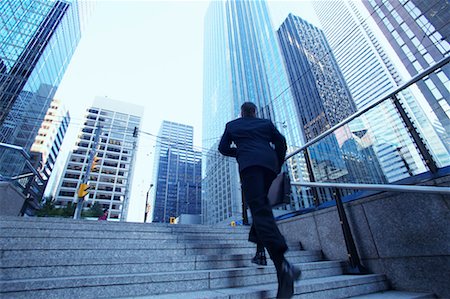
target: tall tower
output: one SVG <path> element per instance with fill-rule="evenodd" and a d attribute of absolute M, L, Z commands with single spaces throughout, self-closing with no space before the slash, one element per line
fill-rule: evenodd
<path fill-rule="evenodd" d="M 0 2 L 0 9 L 2 17 L 0 23 L 0 79 L 0 142 L 12 144 L 23 147 L 25 151 L 29 152 L 59 84 L 62 78 L 80 38 L 83 25 L 80 20 L 84 20 L 89 4 L 85 1 L 81 3 L 75 0 L 48 1 L 44 0 L 5 0 Z M 3 171 L 8 172 L 8 169 L 18 169 L 23 167 L 24 162 L 22 157 L 0 150 L 0 164 Z"/>
<path fill-rule="evenodd" d="M 327 41 L 322 31 L 316 27 L 299 17 L 290 14 L 278 30 L 278 34 L 295 101 L 298 107 L 304 134 L 307 142 L 346 118 L 355 112 L 356 108 L 341 72 L 338 67 Z"/>
<path fill-rule="evenodd" d="M 278 34 L 295 101 L 298 107 L 303 133 L 307 141 L 311 140 L 354 113 L 356 108 L 347 86 L 322 30 L 318 28 L 299 17 L 290 14 L 278 30 Z M 363 146 L 359 136 L 352 134 L 347 124 L 345 129 L 337 131 L 341 133 L 344 131 L 349 134 L 336 136 L 337 132 L 327 137 L 309 148 L 310 159 L 312 166 L 314 179 L 318 181 L 374 183 L 383 183 L 385 180 L 372 149 Z M 349 150 L 348 144 L 353 144 L 352 150 Z M 365 168 L 365 172 L 358 171 Z M 358 133 L 362 133 L 359 128 Z"/>
<path fill-rule="evenodd" d="M 397 0 L 383 1 L 367 0 L 363 3 L 385 36 L 411 77 L 416 75 L 420 72 L 448 56 L 450 52 L 450 46 L 449 42 L 450 28 L 448 21 L 450 17 L 450 3 L 446 1 L 412 0 L 407 2 Z M 426 80 L 421 80 L 417 84 L 427 103 L 429 117 L 435 118 L 441 125 L 442 130 L 439 134 L 446 148 L 450 150 L 450 65 L 446 64 L 440 71 L 430 74 Z"/>
<path fill-rule="evenodd" d="M 151 205 L 152 209 L 152 222 L 158 222 L 169 223 L 171 217 L 177 217 L 183 214 L 196 215 L 200 217 L 201 211 L 201 152 L 193 150 L 193 127 L 188 125 L 167 121 L 163 121 L 158 135 L 160 138 L 157 142 L 155 157 L 154 171 L 155 185 L 155 196 Z"/>
<path fill-rule="evenodd" d="M 203 173 L 204 181 L 202 186 L 204 207 L 203 212 L 204 220 L 208 223 L 215 223 L 235 218 L 240 220 L 242 216 L 241 193 L 237 165 L 234 159 L 224 158 L 217 152 L 217 146 L 227 122 L 239 116 L 241 103 L 251 101 L 257 105 L 259 117 L 270 118 L 286 137 L 290 151 L 304 142 L 300 130 L 297 111 L 293 101 L 276 34 L 271 23 L 266 1 L 232 1 L 212 1 L 205 16 L 204 43 L 204 82 L 203 105 L 203 146 L 206 150 Z M 301 171 L 294 174 L 298 177 Z"/>
<path fill-rule="evenodd" d="M 84 125 L 81 129 L 74 149 L 68 158 L 64 172 L 58 188 L 55 203 L 60 206 L 66 206 L 68 202 L 74 202 L 77 198 L 77 191 L 87 170 L 90 154 L 93 149 L 99 160 L 97 166 L 91 170 L 88 182 L 90 187 L 89 194 L 86 198 L 85 208 L 97 202 L 104 208 L 109 209 L 109 219 L 117 219 L 126 220 L 134 168 L 134 163 L 137 147 L 138 137 L 136 133 L 139 129 L 143 112 L 143 107 L 125 102 L 114 100 L 108 98 L 96 97 L 91 108 L 86 111 Z M 96 130 L 101 130 L 97 139 Z"/>
<path fill-rule="evenodd" d="M 313 5 L 321 23 L 325 34 L 358 109 L 364 108 L 376 101 L 402 83 L 403 79 L 388 55 L 374 28 L 366 21 L 371 17 L 363 15 L 366 11 L 361 3 L 353 1 L 343 0 L 345 1 L 314 1 Z M 359 118 L 367 129 L 373 143 L 373 147 L 387 180 L 393 182 L 426 171 L 425 167 L 417 150 L 412 143 L 408 132 L 404 126 L 393 104 L 389 100 L 384 102 L 368 112 Z M 398 95 L 401 103 L 405 108 L 423 136 L 427 136 L 427 141 L 430 149 L 435 155 L 448 160 L 445 147 L 428 117 L 410 90 L 405 90 Z"/>
<path fill-rule="evenodd" d="M 44 179 L 48 182 L 55 166 L 60 149 L 70 122 L 70 116 L 68 112 L 61 101 L 57 99 L 53 99 L 39 130 L 31 149 L 32 156 L 35 158 L 38 165 L 36 165 Z"/>

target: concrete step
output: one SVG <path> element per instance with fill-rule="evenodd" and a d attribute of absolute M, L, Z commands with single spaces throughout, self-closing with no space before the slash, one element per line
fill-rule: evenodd
<path fill-rule="evenodd" d="M 189 225 L 178 224 L 174 225 L 161 223 L 132 223 L 126 222 L 104 221 L 77 220 L 65 218 L 37 217 L 30 217 L 28 218 L 22 217 L 0 216 L 0 229 L 8 228 L 39 229 L 52 229 L 81 230 L 97 229 L 103 231 L 157 232 L 166 232 L 171 233 L 175 232 L 182 233 L 194 233 L 221 234 L 235 233 L 248 234 L 249 226 L 238 226 L 234 227 L 228 226 Z"/>
<path fill-rule="evenodd" d="M 207 232 L 193 233 L 189 232 L 185 233 L 180 233 L 175 230 L 167 231 L 125 231 L 103 230 L 74 230 L 55 228 L 1 228 L 0 233 L 0 238 L 12 238 L 23 237 L 36 239 L 41 238 L 85 238 L 108 239 L 150 239 L 154 240 L 169 239 L 182 241 L 219 240 L 242 240 L 247 241 L 248 237 L 248 232 L 242 233 L 232 231 L 225 234 L 223 233 L 215 233 Z"/>
<path fill-rule="evenodd" d="M 165 257 L 162 259 L 149 259 L 148 257 L 130 258 L 123 258 L 114 260 L 108 259 L 91 259 L 63 260 L 59 259 L 41 260 L 2 260 L 0 279 L 7 280 L 44 277 L 53 277 L 79 275 L 93 275 L 100 273 L 124 274 L 129 273 L 157 272 L 200 270 L 245 267 L 255 267 L 250 261 L 253 255 L 247 254 L 245 255 L 207 256 L 197 256 Z M 304 263 L 321 262 L 320 254 L 305 254 L 292 254 L 286 256 L 292 263 Z M 273 266 L 272 260 L 268 260 L 268 266 Z"/>
<path fill-rule="evenodd" d="M 247 241 L 249 227 L 219 227 L 191 225 L 148 224 L 47 218 L 0 217 L 0 298 L 100 298 L 150 296 L 161 296 L 178 297 L 182 292 L 188 298 L 215 298 L 238 298 L 275 297 L 277 285 L 276 271 L 270 260 L 267 267 L 259 268 L 249 262 L 255 251 L 255 245 Z M 342 274 L 341 261 L 322 261 L 321 251 L 301 251 L 299 243 L 292 243 L 286 257 L 302 270 L 302 280 L 296 286 L 296 296 L 310 295 L 325 298 L 338 298 L 372 293 L 387 290 L 386 278 L 381 275 L 347 276 Z"/>
<path fill-rule="evenodd" d="M 0 250 L 18 250 L 41 249 L 82 249 L 109 248 L 121 249 L 122 248 L 133 248 L 138 249 L 143 247 L 148 248 L 168 247 L 175 248 L 180 248 L 184 246 L 187 248 L 207 248 L 205 247 L 214 248 L 245 247 L 255 247 L 254 243 L 249 243 L 247 237 L 239 239 L 232 236 L 222 238 L 216 237 L 200 237 L 194 239 L 168 235 L 157 238 L 128 238 L 128 236 L 121 238 L 69 237 L 26 237 L 20 236 L 0 238 Z M 298 250 L 301 248 L 299 243 L 291 243 L 287 243 L 289 250 Z"/>
<path fill-rule="evenodd" d="M 165 247 L 169 245 L 179 245 L 194 246 L 197 244 L 207 244 L 213 247 L 219 247 L 223 245 L 227 247 L 234 245 L 238 246 L 251 245 L 246 239 L 236 239 L 232 238 L 224 239 L 214 238 L 186 239 L 169 236 L 164 238 L 159 239 L 141 238 L 122 238 L 118 239 L 112 238 L 72 238 L 68 236 L 63 238 L 56 238 L 52 237 L 44 238 L 33 238 L 17 236 L 18 237 L 12 237 L 0 238 L 1 242 L 0 249 L 5 250 L 11 250 L 44 249 L 57 249 L 76 248 L 80 249 L 105 247 L 112 248 L 110 247 L 118 248 L 134 246 L 137 248 L 146 247 L 164 246 Z M 288 244 L 289 247 L 299 248 L 299 244 Z"/>
<path fill-rule="evenodd" d="M 115 261 L 107 260 L 85 260 L 75 261 L 70 264 L 54 261 L 54 265 L 45 260 L 46 264 L 38 266 L 6 267 L 1 267 L 0 279 L 5 281 L 9 280 L 39 278 L 44 277 L 65 277 L 87 275 L 97 275 L 98 273 L 119 274 L 190 271 L 197 270 L 222 269 L 248 267 L 255 268 L 250 261 L 251 255 L 242 255 L 232 256 L 197 256 L 180 258 L 176 257 L 167 258 L 163 261 L 156 261 L 142 258 L 131 260 L 119 260 Z M 300 256 L 288 257 L 291 262 L 302 265 L 300 267 L 306 271 L 314 270 L 318 267 L 323 269 L 327 267 L 340 269 L 341 265 L 339 262 L 319 261 L 319 256 Z M 268 267 L 273 267 L 273 263 L 269 260 Z"/>
<path fill-rule="evenodd" d="M 78 229 L 50 228 L 0 228 L 0 238 L 12 238 L 16 237 L 43 238 L 47 237 L 64 238 L 71 237 L 75 238 L 120 239 L 124 238 L 129 239 L 160 239 L 169 238 L 182 240 L 183 239 L 225 239 L 248 240 L 248 232 L 236 232 L 232 231 L 211 233 L 213 232 L 180 232 L 176 230 L 162 232 L 158 231 L 126 230 L 104 230 L 101 226 L 92 228 Z"/>
<path fill-rule="evenodd" d="M 347 298 L 356 294 L 364 294 L 367 292 L 376 292 L 386 290 L 387 284 L 385 277 L 381 275 L 365 275 L 361 276 L 353 275 L 346 275 L 344 276 L 338 276 L 322 278 L 306 279 L 301 279 L 295 283 L 294 295 L 293 298 L 324 299 L 332 299 Z M 185 299 L 198 299 L 202 298 L 215 299 L 236 299 L 240 298 L 259 299 L 263 298 L 268 299 L 276 298 L 277 288 L 277 283 L 235 288 L 228 288 L 195 292 L 189 292 L 142 296 L 124 297 L 120 297 L 123 299 L 171 299 L 177 297 Z"/>
<path fill-rule="evenodd" d="M 1 249 L 0 253 L 3 259 L 44 259 L 59 258 L 64 259 L 68 257 L 75 258 L 82 258 L 86 257 L 95 258 L 120 258 L 146 256 L 158 258 L 175 255 L 179 256 L 194 255 L 208 255 L 251 254 L 255 254 L 255 245 L 250 243 L 234 244 L 193 244 L 187 243 L 183 244 L 179 243 L 152 243 L 138 242 L 131 244 L 128 242 L 114 244 L 108 241 L 108 246 L 97 243 L 67 243 L 45 244 L 45 242 L 41 242 L 35 246 L 41 245 L 39 248 L 34 248 L 29 244 L 19 245 L 14 249 Z"/>
<path fill-rule="evenodd" d="M 266 267 L 261 269 L 254 267 L 242 267 L 238 268 L 179 271 L 169 272 L 151 272 L 116 274 L 102 274 L 74 276 L 36 278 L 30 279 L 4 280 L 0 282 L 0 292 L 7 294 L 11 292 L 18 292 L 26 290 L 47 290 L 81 288 L 88 287 L 136 284 L 151 284 L 155 286 L 153 294 L 169 292 L 174 288 L 178 291 L 182 291 L 203 290 L 206 286 L 213 289 L 215 288 L 236 287 L 276 282 L 276 272 L 274 267 Z M 335 262 L 319 262 L 313 263 L 297 264 L 304 271 L 303 275 L 304 279 L 331 276 L 343 274 L 339 263 Z"/>
<path fill-rule="evenodd" d="M 50 281 L 44 279 L 29 281 L 26 288 L 21 291 L 14 291 L 14 285 L 10 284 L 6 290 L 1 283 L 3 295 L 16 298 L 134 298 L 138 296 L 142 298 L 178 298 L 183 295 L 182 299 L 194 298 L 275 298 L 277 287 L 275 273 L 262 274 L 258 275 L 252 271 L 264 272 L 265 270 L 252 270 L 245 268 L 216 271 L 207 271 L 195 273 L 184 273 L 179 275 L 175 273 L 169 273 L 159 276 L 145 274 L 137 275 L 82 277 L 76 277 L 70 280 L 63 278 Z M 340 275 L 318 278 L 305 278 L 297 282 L 295 286 L 295 297 L 322 298 L 342 298 L 386 290 L 387 282 L 383 275 Z M 18 281 L 16 283 L 23 284 L 23 282 Z"/>
<path fill-rule="evenodd" d="M 220 255 L 198 255 L 188 256 L 184 255 L 172 256 L 164 254 L 156 255 L 152 255 L 150 260 L 148 255 L 129 255 L 131 256 L 120 255 L 120 258 L 107 258 L 103 256 L 94 257 L 90 256 L 86 257 L 78 257 L 64 258 L 64 259 L 53 257 L 46 259 L 40 259 L 29 258 L 19 259 L 14 257 L 10 258 L 2 258 L 2 262 L 0 265 L 0 269 L 12 268 L 19 267 L 62 266 L 91 265 L 107 263 L 111 264 L 130 263 L 148 263 L 153 262 L 158 263 L 182 261 L 222 261 L 247 260 L 254 256 L 254 252 L 252 253 L 234 255 L 230 254 Z M 310 262 L 323 260 L 321 251 L 288 251 L 285 256 L 290 260 L 294 259 L 298 259 L 299 262 Z M 271 259 L 267 257 L 269 264 Z"/>
<path fill-rule="evenodd" d="M 422 293 L 410 292 L 400 291 L 388 290 L 390 291 L 385 291 L 357 296 L 350 297 L 348 298 L 355 299 L 432 299 L 437 297 L 432 293 Z"/>
<path fill-rule="evenodd" d="M 347 275 L 345 276 L 337 276 L 324 278 L 304 279 L 299 280 L 295 284 L 294 294 L 293 298 L 323 299 L 346 298 L 355 294 L 360 294 L 373 291 L 374 292 L 386 290 L 387 283 L 384 277 L 379 275 L 375 275 L 353 276 Z M 256 299 L 271 299 L 276 297 L 277 287 L 277 283 L 254 286 L 249 286 L 229 289 L 221 289 L 191 292 L 175 293 L 155 295 L 124 297 L 119 297 L 122 299 L 170 299 L 178 297 L 185 299 L 198 299 L 202 298 L 215 299 L 239 299 L 243 298 Z"/>
<path fill-rule="evenodd" d="M 29 238 L 20 236 L 11 238 L 1 238 L 0 250 L 19 250 L 42 249 L 93 249 L 110 248 L 112 249 L 133 248 L 137 249 L 142 248 L 185 248 L 222 248 L 226 249 L 236 247 L 255 247 L 255 245 L 245 240 L 236 240 L 232 239 L 221 242 L 211 242 L 207 239 L 202 239 L 191 242 L 185 242 L 182 240 L 170 239 L 172 238 L 155 240 L 151 239 L 128 239 L 124 238 L 119 241 L 114 239 L 80 238 Z M 288 243 L 289 248 L 298 250 L 301 246 L 297 243 Z"/>

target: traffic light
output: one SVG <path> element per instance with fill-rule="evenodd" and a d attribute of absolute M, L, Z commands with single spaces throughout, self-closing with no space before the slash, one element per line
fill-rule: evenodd
<path fill-rule="evenodd" d="M 91 171 L 94 170 L 95 167 L 99 164 L 100 158 L 98 156 L 94 156 L 93 161 L 91 167 Z"/>
<path fill-rule="evenodd" d="M 176 224 L 176 218 L 174 217 L 170 217 L 169 219 L 169 223 L 172 224 Z"/>
<path fill-rule="evenodd" d="M 78 197 L 81 198 L 85 197 L 89 192 L 89 185 L 85 183 L 81 183 L 83 184 L 80 184 L 78 191 Z"/>

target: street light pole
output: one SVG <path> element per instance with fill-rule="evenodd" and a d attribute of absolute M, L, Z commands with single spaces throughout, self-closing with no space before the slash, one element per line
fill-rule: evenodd
<path fill-rule="evenodd" d="M 76 207 L 74 212 L 73 219 L 80 219 L 83 207 L 84 198 L 88 193 L 87 189 L 85 189 L 89 180 L 91 169 L 95 165 L 94 161 L 96 156 L 97 147 L 99 142 L 99 138 L 101 133 L 101 127 L 98 123 L 97 125 L 94 140 L 92 147 L 90 151 L 85 173 L 79 188 L 83 190 L 78 190 L 78 197 L 76 203 Z"/>
<path fill-rule="evenodd" d="M 148 214 L 150 210 L 150 206 L 148 202 L 149 195 L 151 188 L 155 185 L 151 184 L 150 184 L 149 188 L 146 194 L 146 204 L 144 218 L 144 223 L 146 223 L 147 217 Z"/>

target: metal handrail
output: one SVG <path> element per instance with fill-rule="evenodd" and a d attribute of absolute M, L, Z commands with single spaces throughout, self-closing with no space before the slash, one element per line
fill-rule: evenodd
<path fill-rule="evenodd" d="M 333 132 L 337 129 L 348 123 L 381 103 L 397 94 L 403 90 L 414 84 L 420 80 L 424 77 L 432 73 L 443 66 L 450 62 L 450 55 L 441 60 L 437 63 L 418 74 L 412 78 L 407 82 L 381 98 L 380 100 L 376 101 L 370 105 L 358 111 L 332 127 L 326 131 L 320 134 L 306 143 L 298 149 L 293 152 L 288 154 L 285 158 L 286 160 L 292 157 L 300 152 L 304 150 L 311 145 L 317 142 L 327 136 Z"/>
<path fill-rule="evenodd" d="M 347 189 L 381 191 L 406 192 L 445 194 L 450 195 L 450 187 L 423 186 L 405 185 L 371 184 L 337 183 L 299 182 L 291 182 L 291 185 L 295 186 L 312 187 L 315 193 L 315 188 L 327 188 L 332 189 L 341 225 L 349 259 L 349 263 L 348 273 L 361 274 L 368 273 L 367 269 L 361 264 L 359 256 L 353 237 L 344 207 L 342 201 L 340 189 Z M 443 59 L 414 77 L 407 82 L 368 106 L 355 113 L 314 138 L 296 150 L 285 157 L 285 161 L 302 151 L 306 151 L 304 156 L 308 158 L 307 148 L 311 145 L 319 141 L 332 133 L 337 129 L 343 126 L 383 102 L 389 99 L 396 101 L 397 94 L 450 62 L 450 56 Z M 436 172 L 436 165 L 433 163 L 427 164 L 431 172 Z M 422 156 L 426 159 L 425 155 L 428 154 L 421 151 Z M 307 166 L 310 164 L 307 159 Z M 421 141 L 414 139 L 417 142 Z"/>
<path fill-rule="evenodd" d="M 40 181 L 43 181 L 43 179 L 41 175 L 40 174 L 31 163 L 29 160 L 32 158 L 30 156 L 22 147 L 10 144 L 2 143 L 0 143 L 0 147 L 2 147 L 10 149 L 17 151 L 23 156 L 25 157 L 25 162 L 30 169 L 33 173 L 34 175 L 38 177 Z M 13 179 L 12 177 L 8 179 Z"/>
<path fill-rule="evenodd" d="M 380 191 L 403 192 L 431 193 L 444 194 L 450 194 L 450 187 L 423 186 L 411 185 L 400 185 L 378 184 L 361 184 L 339 183 L 328 183 L 306 182 L 291 182 L 291 185 L 299 186 L 312 187 L 332 188 L 345 189 L 369 190 Z"/>

